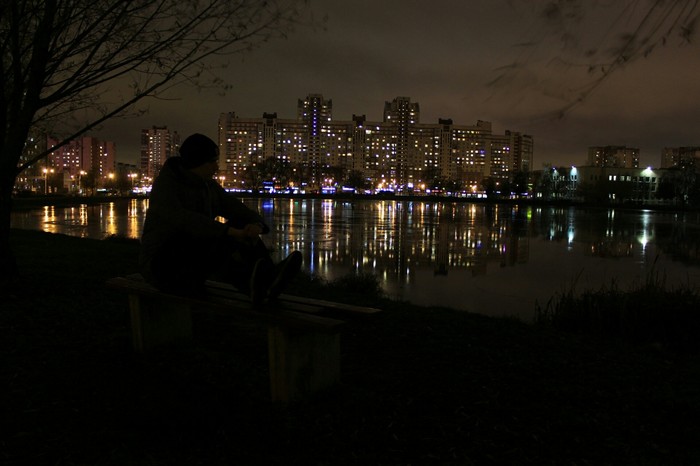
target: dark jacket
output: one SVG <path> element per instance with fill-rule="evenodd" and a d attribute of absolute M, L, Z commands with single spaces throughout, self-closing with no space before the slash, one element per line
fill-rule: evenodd
<path fill-rule="evenodd" d="M 149 199 L 148 209 L 141 239 L 140 265 L 145 277 L 149 278 L 150 261 L 159 248 L 175 236 L 184 236 L 196 241 L 205 242 L 224 238 L 228 226 L 215 218 L 221 217 L 239 227 L 253 223 L 263 224 L 263 233 L 270 232 L 258 213 L 244 205 L 240 200 L 228 193 L 214 180 L 205 180 L 183 168 L 181 157 L 172 157 L 167 160 L 153 184 Z"/>

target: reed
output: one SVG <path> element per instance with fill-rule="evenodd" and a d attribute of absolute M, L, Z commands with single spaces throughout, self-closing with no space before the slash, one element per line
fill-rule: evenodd
<path fill-rule="evenodd" d="M 586 290 L 578 294 L 575 281 L 570 288 L 550 299 L 544 306 L 536 305 L 536 323 L 567 332 L 596 336 L 601 338 L 618 340 L 635 344 L 652 345 L 677 351 L 696 352 L 700 349 L 700 295 L 690 282 L 673 286 L 667 283 L 666 276 L 653 269 L 642 282 L 634 284 L 627 289 L 622 289 L 615 280 L 597 290 Z"/>

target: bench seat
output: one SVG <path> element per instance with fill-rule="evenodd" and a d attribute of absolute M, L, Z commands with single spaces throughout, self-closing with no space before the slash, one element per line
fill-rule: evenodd
<path fill-rule="evenodd" d="M 230 318 L 254 322 L 268 327 L 268 349 L 271 396 L 273 401 L 287 402 L 303 398 L 313 393 L 336 384 L 340 377 L 340 331 L 345 322 L 335 316 L 367 316 L 377 313 L 379 309 L 282 294 L 274 303 L 267 303 L 263 309 L 254 311 L 248 297 L 230 285 L 214 281 L 206 281 L 207 293 L 201 297 L 186 297 L 160 291 L 145 281 L 139 273 L 123 277 L 116 277 L 107 281 L 108 287 L 128 293 L 133 345 L 136 352 L 144 352 L 150 348 L 192 337 L 192 312 L 206 312 Z M 332 313 L 333 318 L 324 314 Z"/>

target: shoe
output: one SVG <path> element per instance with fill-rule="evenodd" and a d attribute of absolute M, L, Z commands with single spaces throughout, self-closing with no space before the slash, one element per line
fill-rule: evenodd
<path fill-rule="evenodd" d="M 277 265 L 277 274 L 268 291 L 268 298 L 272 300 L 276 299 L 301 269 L 302 259 L 302 254 L 298 251 L 294 251 L 281 262 Z"/>
<path fill-rule="evenodd" d="M 271 260 L 259 259 L 255 264 L 250 281 L 250 296 L 252 303 L 254 309 L 259 309 L 263 306 L 266 295 L 274 274 L 274 268 Z"/>

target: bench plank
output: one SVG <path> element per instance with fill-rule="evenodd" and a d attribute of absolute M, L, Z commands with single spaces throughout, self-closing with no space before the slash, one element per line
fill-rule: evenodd
<path fill-rule="evenodd" d="M 369 315 L 381 312 L 381 309 L 369 307 L 348 304 L 328 301 L 314 298 L 310 298 L 284 294 L 280 294 L 280 299 L 284 302 L 305 304 L 313 306 L 319 306 L 324 308 L 324 309 L 336 311 Z"/>
<path fill-rule="evenodd" d="M 352 314 L 352 313 L 369 315 L 381 312 L 381 309 L 369 307 L 335 302 L 314 298 L 310 298 L 286 294 L 281 294 L 278 299 L 278 302 L 285 306 L 296 305 L 308 306 L 308 310 L 303 312 L 313 312 L 334 311 Z M 206 281 L 207 290 L 211 293 L 225 292 L 226 293 L 234 293 L 240 296 L 244 300 L 248 299 L 246 295 L 237 290 L 233 285 L 211 280 Z"/>
<path fill-rule="evenodd" d="M 283 303 L 271 303 L 264 312 L 253 310 L 247 297 L 233 288 L 214 286 L 206 296 L 198 297 L 181 296 L 163 292 L 144 281 L 138 273 L 127 277 L 116 277 L 107 281 L 107 286 L 128 293 L 132 329 L 133 345 L 136 352 L 143 352 L 155 346 L 191 337 L 192 331 L 191 313 L 195 311 L 211 312 L 222 316 L 252 320 L 268 326 L 268 347 L 271 400 L 285 403 L 304 398 L 309 395 L 337 384 L 340 378 L 340 328 L 345 322 L 316 314 L 321 307 L 317 304 L 287 302 Z"/>
<path fill-rule="evenodd" d="M 106 282 L 109 287 L 123 290 L 129 293 L 164 300 L 172 304 L 187 304 L 194 310 L 203 306 L 209 311 L 218 313 L 225 316 L 245 318 L 265 323 L 269 325 L 283 325 L 299 329 L 314 328 L 321 331 L 325 329 L 331 331 L 345 323 L 336 319 L 283 309 L 270 312 L 263 312 L 255 310 L 251 307 L 249 301 L 225 298 L 210 295 L 204 298 L 198 298 L 183 296 L 162 292 L 146 282 L 123 277 L 115 277 Z"/>

